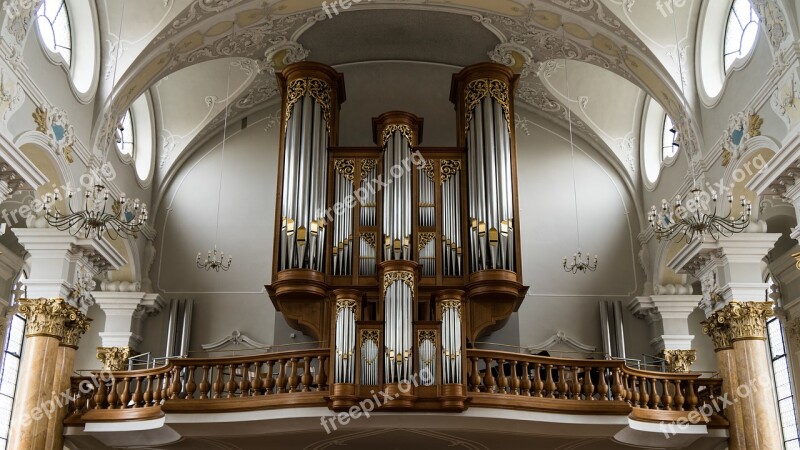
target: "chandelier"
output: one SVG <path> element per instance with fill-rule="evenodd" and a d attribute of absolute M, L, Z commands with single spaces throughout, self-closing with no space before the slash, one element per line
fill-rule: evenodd
<path fill-rule="evenodd" d="M 232 256 L 228 256 L 227 261 L 223 251 L 217 251 L 217 243 L 219 235 L 219 225 L 221 198 L 224 178 L 223 173 L 227 135 L 228 121 L 228 113 L 230 94 L 230 90 L 231 70 L 232 64 L 229 63 L 227 77 L 227 89 L 224 114 L 223 135 L 221 146 L 221 153 L 218 196 L 215 235 L 213 250 L 209 250 L 205 260 L 202 259 L 202 253 L 198 252 L 196 260 L 197 267 L 209 271 L 213 269 L 217 272 L 230 270 L 232 261 Z M 235 26 L 232 32 L 232 37 L 235 32 Z"/>
<path fill-rule="evenodd" d="M 672 240 L 675 236 L 688 242 L 693 240 L 696 235 L 702 240 L 705 235 L 709 235 L 714 239 L 718 239 L 720 235 L 727 236 L 744 231 L 749 224 L 753 205 L 742 196 L 740 200 L 741 211 L 737 218 L 733 216 L 733 195 L 729 193 L 727 197 L 728 213 L 718 215 L 718 198 L 715 192 L 711 197 L 711 206 L 703 205 L 702 198 L 703 194 L 697 187 L 691 191 L 691 201 L 684 208 L 681 196 L 677 196 L 673 205 L 663 200 L 660 212 L 654 204 L 648 215 L 648 220 L 659 240 L 663 239 Z"/>
<path fill-rule="evenodd" d="M 114 239 L 122 235 L 135 237 L 147 221 L 148 217 L 148 212 L 145 204 L 136 199 L 132 203 L 123 193 L 118 201 L 113 201 L 109 209 L 109 194 L 107 188 L 101 184 L 97 184 L 92 188 L 87 190 L 84 196 L 83 204 L 76 210 L 73 206 L 74 191 L 69 191 L 65 200 L 69 213 L 62 213 L 54 203 L 63 199 L 57 190 L 52 196 L 48 193 L 45 197 L 45 217 L 49 225 L 62 231 L 68 230 L 74 236 L 81 235 L 85 238 L 96 238 L 102 241 L 104 234 Z"/>
<path fill-rule="evenodd" d="M 566 272 L 570 272 L 576 274 L 579 272 L 585 273 L 588 271 L 595 271 L 597 267 L 598 257 L 596 254 L 592 259 L 589 255 L 583 256 L 580 250 L 575 254 L 573 255 L 569 263 L 567 256 L 563 260 L 563 267 Z"/>
<path fill-rule="evenodd" d="M 215 245 L 214 250 L 209 250 L 205 260 L 202 259 L 202 253 L 198 252 L 196 262 L 197 267 L 208 271 L 213 269 L 217 272 L 229 270 L 232 262 L 232 256 L 229 255 L 226 259 L 223 251 L 218 252 Z"/>
<path fill-rule="evenodd" d="M 578 244 L 578 252 L 572 256 L 572 261 L 568 263 L 568 258 L 564 256 L 563 263 L 564 271 L 574 274 L 579 272 L 596 271 L 598 258 L 596 254 L 592 260 L 588 255 L 584 258 L 580 249 L 581 245 L 577 189 L 575 169 L 575 150 L 573 128 L 569 103 L 571 96 L 569 80 L 568 59 L 566 49 L 566 36 L 564 27 L 562 25 L 562 38 L 564 49 L 565 78 L 567 93 L 567 100 L 566 107 L 569 126 L 573 187 L 576 223 L 576 232 Z"/>
<path fill-rule="evenodd" d="M 726 213 L 719 212 L 718 195 L 714 190 L 710 195 L 701 191 L 698 187 L 698 183 L 693 159 L 690 154 L 692 148 L 685 148 L 685 152 L 693 183 L 693 188 L 689 193 L 690 201 L 684 206 L 680 195 L 676 196 L 673 205 L 662 199 L 660 212 L 654 204 L 648 214 L 648 221 L 658 239 L 672 240 L 677 237 L 679 241 L 684 239 L 687 243 L 698 237 L 702 241 L 707 234 L 716 240 L 721 236 L 730 236 L 744 231 L 750 223 L 752 204 L 742 195 L 740 201 L 741 211 L 736 218 L 733 213 L 733 195 L 728 192 L 727 197 L 728 209 Z M 676 21 L 673 14 L 673 26 L 675 30 L 676 49 L 681 86 L 681 91 L 685 99 L 685 79 L 680 54 L 680 49 Z M 670 131 L 673 135 L 673 147 L 681 147 L 677 140 L 679 127 L 673 127 Z M 687 114 L 685 118 L 681 123 L 687 130 L 691 130 L 691 117 Z M 710 197 L 710 206 L 708 201 Z"/>

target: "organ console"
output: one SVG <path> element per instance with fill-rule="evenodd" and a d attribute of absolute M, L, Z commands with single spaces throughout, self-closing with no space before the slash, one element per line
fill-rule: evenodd
<path fill-rule="evenodd" d="M 317 63 L 302 62 L 288 66 L 278 75 L 283 103 L 272 284 L 266 287 L 276 309 L 284 315 L 289 324 L 331 347 L 332 368 L 331 402 L 335 409 L 346 409 L 358 399 L 381 389 L 397 396 L 392 408 L 429 407 L 463 410 L 467 344 L 501 327 L 521 303 L 528 288 L 522 285 L 518 206 L 513 100 L 516 77 L 510 69 L 494 63 L 474 65 L 454 75 L 451 96 L 458 115 L 457 148 L 427 148 L 422 145 L 424 120 L 409 112 L 390 111 L 372 120 L 375 147 L 345 148 L 337 146 L 340 104 L 345 101 L 344 77 L 331 68 Z"/>

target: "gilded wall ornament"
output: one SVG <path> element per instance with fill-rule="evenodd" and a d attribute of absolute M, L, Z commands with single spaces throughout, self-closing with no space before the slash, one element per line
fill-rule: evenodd
<path fill-rule="evenodd" d="M 508 84 L 500 80 L 494 79 L 480 79 L 470 82 L 467 88 L 467 95 L 465 96 L 466 116 L 466 132 L 470 129 L 473 116 L 474 110 L 481 101 L 488 96 L 492 98 L 502 107 L 509 132 L 510 130 L 512 121 L 510 115 L 510 97 Z"/>
<path fill-rule="evenodd" d="M 696 350 L 676 350 L 664 349 L 661 355 L 665 361 L 668 372 L 675 373 L 689 373 L 691 370 L 691 366 L 696 360 Z"/>
<path fill-rule="evenodd" d="M 45 109 L 41 107 L 37 107 L 33 114 L 33 118 L 37 126 L 37 130 L 50 138 L 50 143 L 55 153 L 59 155 L 63 155 L 70 164 L 74 162 L 72 153 L 75 142 L 75 136 L 73 127 L 69 122 L 65 111 L 59 108 Z"/>
<path fill-rule="evenodd" d="M 749 139 L 761 135 L 761 127 L 763 124 L 763 119 L 751 109 L 750 110 L 730 115 L 729 120 L 728 128 L 723 134 L 723 160 L 722 165 L 727 167 L 731 161 L 738 160 L 741 155 L 741 150 Z"/>
<path fill-rule="evenodd" d="M 718 319 L 724 321 L 730 328 L 732 341 L 743 340 L 761 340 L 766 339 L 766 320 L 774 314 L 772 302 L 731 302 L 722 309 L 718 314 Z"/>

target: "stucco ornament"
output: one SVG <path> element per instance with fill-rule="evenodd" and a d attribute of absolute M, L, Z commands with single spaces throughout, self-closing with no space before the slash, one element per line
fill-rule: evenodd
<path fill-rule="evenodd" d="M 731 161 L 737 161 L 741 156 L 741 152 L 748 140 L 754 137 L 761 135 L 761 127 L 763 124 L 763 119 L 752 110 L 749 110 L 729 115 L 729 120 L 728 127 L 723 134 L 723 160 L 722 165 L 727 167 Z"/>
<path fill-rule="evenodd" d="M 37 131 L 41 132 L 49 138 L 52 149 L 58 155 L 63 155 L 66 160 L 70 163 L 74 163 L 73 152 L 73 148 L 76 141 L 74 129 L 69 120 L 65 111 L 57 107 L 45 108 L 38 106 L 32 115 L 37 126 Z"/>

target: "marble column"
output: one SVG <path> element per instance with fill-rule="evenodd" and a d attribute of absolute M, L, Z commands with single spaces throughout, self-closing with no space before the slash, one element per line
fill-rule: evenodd
<path fill-rule="evenodd" d="M 723 381 L 721 397 L 731 399 L 736 398 L 736 389 L 739 385 L 733 345 L 731 341 L 731 332 L 727 324 L 718 320 L 714 313 L 708 320 L 702 322 L 703 332 L 711 338 L 714 344 L 719 373 Z M 728 450 L 744 450 L 746 441 L 743 423 L 742 403 L 734 402 L 725 409 L 724 414 L 730 424 Z"/>
<path fill-rule="evenodd" d="M 80 338 L 89 330 L 91 320 L 77 310 L 75 320 L 69 321 L 65 324 L 64 335 L 58 348 L 55 363 L 55 373 L 53 384 L 56 394 L 60 396 L 71 389 L 71 376 L 73 372 L 75 356 Z M 62 450 L 64 446 L 63 429 L 63 422 L 68 412 L 68 405 L 62 401 L 65 397 L 61 396 L 62 405 L 56 412 L 54 418 L 48 425 L 48 435 L 45 450 Z"/>
<path fill-rule="evenodd" d="M 718 320 L 723 320 L 729 326 L 735 359 L 738 385 L 735 393 L 742 410 L 746 448 L 762 450 L 779 449 L 783 447 L 779 420 L 775 406 L 774 389 L 765 342 L 766 338 L 766 320 L 773 315 L 772 302 L 730 302 L 718 315 Z"/>
<path fill-rule="evenodd" d="M 42 299 L 20 299 L 18 311 L 27 317 L 26 340 L 21 361 L 20 374 L 13 412 L 10 438 L 8 448 L 15 450 L 29 449 L 38 450 L 46 448 L 50 421 L 57 420 L 56 405 L 50 400 L 59 395 L 53 383 L 56 377 L 56 362 L 58 357 L 60 344 L 65 334 L 65 324 L 78 318 L 76 309 L 70 306 L 62 299 Z"/>

